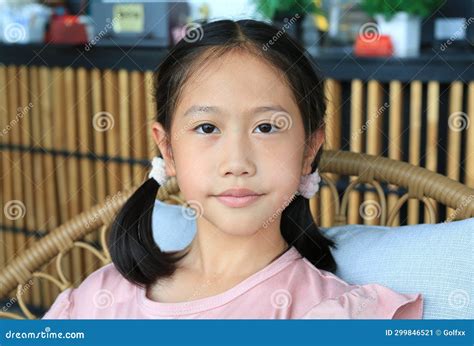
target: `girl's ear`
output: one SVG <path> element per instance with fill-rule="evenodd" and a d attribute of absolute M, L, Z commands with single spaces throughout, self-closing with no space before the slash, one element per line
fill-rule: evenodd
<path fill-rule="evenodd" d="M 311 173 L 311 166 L 313 162 L 325 139 L 325 132 L 324 127 L 320 127 L 312 134 L 309 143 L 305 144 L 305 151 L 303 163 L 302 175 L 307 175 Z"/>
<path fill-rule="evenodd" d="M 155 142 L 158 146 L 161 154 L 165 162 L 165 166 L 166 174 L 171 177 L 172 176 L 176 176 L 176 172 L 173 154 L 171 148 L 171 144 L 165 130 L 162 125 L 158 122 L 154 122 L 152 125 L 152 135 Z"/>

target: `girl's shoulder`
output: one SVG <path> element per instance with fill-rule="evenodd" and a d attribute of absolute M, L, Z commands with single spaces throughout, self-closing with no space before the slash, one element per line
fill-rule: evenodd
<path fill-rule="evenodd" d="M 294 262 L 293 267 L 287 273 L 294 283 L 294 289 L 301 291 L 301 287 L 305 287 L 303 292 L 299 292 L 307 297 L 310 304 L 301 315 L 300 318 L 317 319 L 329 319 L 333 318 L 342 319 L 421 319 L 423 312 L 423 296 L 419 293 L 413 294 L 401 293 L 377 283 L 372 283 L 360 285 L 350 284 L 331 272 L 317 268 L 304 257 Z"/>
<path fill-rule="evenodd" d="M 118 271 L 113 262 L 105 265 L 88 275 L 83 281 L 75 290 L 82 295 L 81 297 L 90 296 L 97 297 L 93 299 L 100 300 L 101 294 L 105 295 L 112 292 L 115 298 L 119 298 L 127 292 L 130 292 L 130 288 L 134 286 L 133 284 L 126 280 L 124 276 Z"/>
<path fill-rule="evenodd" d="M 104 287 L 113 287 L 119 282 L 128 282 L 121 274 L 116 268 L 113 262 L 111 262 L 101 267 L 90 274 L 83 281 L 78 288 L 82 286 L 85 288 L 96 288 L 97 286 Z"/>
<path fill-rule="evenodd" d="M 90 274 L 81 282 L 77 288 L 68 288 L 59 294 L 53 304 L 42 319 L 70 319 L 89 314 L 93 311 L 98 311 L 106 309 L 123 301 L 129 300 L 130 294 L 135 288 L 133 284 L 127 281 L 115 267 L 113 263 L 109 263 L 98 269 Z"/>

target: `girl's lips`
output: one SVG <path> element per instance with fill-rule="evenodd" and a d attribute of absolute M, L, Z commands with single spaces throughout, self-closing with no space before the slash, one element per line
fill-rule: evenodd
<path fill-rule="evenodd" d="M 215 196 L 220 202 L 229 207 L 237 208 L 241 207 L 245 207 L 251 204 L 257 200 L 258 198 L 264 196 L 262 195 L 251 195 L 238 197 L 234 196 L 218 195 L 219 196 Z"/>

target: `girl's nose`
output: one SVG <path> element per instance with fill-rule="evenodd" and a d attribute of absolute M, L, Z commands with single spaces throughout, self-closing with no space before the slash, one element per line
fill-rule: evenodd
<path fill-rule="evenodd" d="M 222 139 L 222 146 L 219 164 L 219 175 L 224 176 L 230 174 L 237 176 L 245 175 L 248 176 L 253 176 L 256 172 L 256 166 L 254 163 L 254 153 L 255 151 L 249 138 L 245 131 L 241 130 L 237 127 L 227 132 Z"/>

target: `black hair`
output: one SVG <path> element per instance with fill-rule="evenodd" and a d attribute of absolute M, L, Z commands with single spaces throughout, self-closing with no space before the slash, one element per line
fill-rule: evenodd
<path fill-rule="evenodd" d="M 326 102 L 322 80 L 318 76 L 313 61 L 296 41 L 273 25 L 255 20 L 219 20 L 196 26 L 174 46 L 155 72 L 155 86 L 157 113 L 157 121 L 161 123 L 168 134 L 170 133 L 172 117 L 179 98 L 180 92 L 190 75 L 210 61 L 209 56 L 217 57 L 234 49 L 241 49 L 259 56 L 270 63 L 284 74 L 297 102 L 302 117 L 307 140 L 318 129 L 324 127 L 324 117 L 326 109 Z M 142 184 L 127 201 L 116 217 L 112 225 L 109 240 L 109 247 L 112 260 L 119 272 L 130 282 L 140 285 L 149 285 L 157 280 L 171 276 L 176 269 L 176 264 L 187 253 L 161 251 L 152 236 L 152 216 L 155 199 L 160 185 L 152 178 Z M 335 242 L 322 234 L 316 224 L 310 211 L 309 200 L 297 194 L 283 212 L 280 226 L 282 235 L 288 244 L 295 246 L 299 253 L 318 268 L 332 272 L 336 272 L 336 264 L 329 247 L 336 247 Z M 321 154 L 320 149 L 311 166 L 313 172 L 317 169 Z"/>

